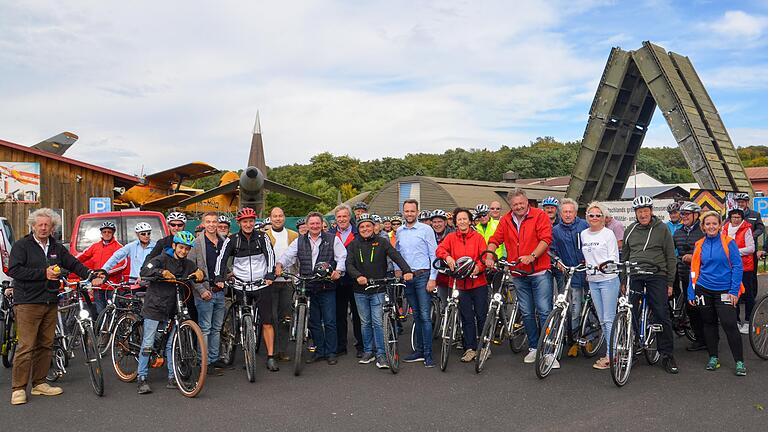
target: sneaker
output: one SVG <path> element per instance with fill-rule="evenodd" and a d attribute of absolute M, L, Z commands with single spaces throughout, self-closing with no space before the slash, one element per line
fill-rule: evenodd
<path fill-rule="evenodd" d="M 738 329 L 740 333 L 745 335 L 749 333 L 749 330 L 750 324 L 746 322 L 741 322 L 743 323 L 738 324 Z"/>
<path fill-rule="evenodd" d="M 376 358 L 376 367 L 379 369 L 389 369 L 389 365 L 384 356 L 379 356 L 377 357 Z"/>
<path fill-rule="evenodd" d="M 359 364 L 368 364 L 375 360 L 376 358 L 374 354 L 370 352 L 367 352 L 360 356 L 362 357 L 358 361 Z"/>
<path fill-rule="evenodd" d="M 268 370 L 272 372 L 276 372 L 279 371 L 279 367 L 277 361 L 274 357 L 269 357 L 266 362 L 266 366 Z"/>
<path fill-rule="evenodd" d="M 435 367 L 435 363 L 433 360 L 431 355 L 426 355 L 424 359 L 424 366 L 427 368 L 433 368 Z"/>
<path fill-rule="evenodd" d="M 402 360 L 407 363 L 411 363 L 415 362 L 424 361 L 425 359 L 424 355 L 422 353 L 418 352 L 414 352 L 402 358 L 404 359 Z"/>
<path fill-rule="evenodd" d="M 178 387 L 175 378 L 168 378 L 168 381 L 166 385 L 166 389 L 174 390 L 179 388 Z"/>
<path fill-rule="evenodd" d="M 58 387 L 53 387 L 46 383 L 42 383 L 33 387 L 31 391 L 31 395 L 36 395 L 53 396 L 62 394 L 63 392 L 62 388 Z"/>
<path fill-rule="evenodd" d="M 598 370 L 602 370 L 609 369 L 610 367 L 610 363 L 608 357 L 603 357 L 599 359 L 593 364 L 593 368 Z"/>
<path fill-rule="evenodd" d="M 476 350 L 471 349 L 467 349 L 464 353 L 461 359 L 461 362 L 465 362 L 466 363 L 471 362 L 476 358 L 477 354 Z"/>
<path fill-rule="evenodd" d="M 24 389 L 19 389 L 21 390 L 16 390 L 12 392 L 11 403 L 13 405 L 19 405 L 27 403 L 27 399 L 26 392 Z"/>
<path fill-rule="evenodd" d="M 710 371 L 714 371 L 720 368 L 721 365 L 717 356 L 711 356 L 706 366 L 706 370 Z"/>
<path fill-rule="evenodd" d="M 138 394 L 148 394 L 152 392 L 152 391 L 145 377 L 140 377 L 138 380 Z"/>
<path fill-rule="evenodd" d="M 669 355 L 668 356 L 664 356 L 662 360 L 662 364 L 666 372 L 672 374 L 677 374 L 679 371 L 678 367 L 675 360 L 673 356 Z"/>
<path fill-rule="evenodd" d="M 567 353 L 567 356 L 570 357 L 577 357 L 579 352 L 579 345 L 575 343 L 573 344 L 572 344 Z"/>
<path fill-rule="evenodd" d="M 740 376 L 746 376 L 747 372 L 746 367 L 743 361 L 737 361 L 736 364 L 735 375 Z"/>
<path fill-rule="evenodd" d="M 537 350 L 535 349 L 529 349 L 529 351 L 527 355 L 526 355 L 524 359 L 524 363 L 534 363 L 536 359 L 536 354 Z"/>

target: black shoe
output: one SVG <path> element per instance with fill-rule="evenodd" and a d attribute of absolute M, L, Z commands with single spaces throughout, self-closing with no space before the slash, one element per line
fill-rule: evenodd
<path fill-rule="evenodd" d="M 219 359 L 209 365 L 217 369 L 233 369 L 233 366 L 225 364 L 221 359 Z"/>
<path fill-rule="evenodd" d="M 314 355 L 309 357 L 305 360 L 305 363 L 310 364 L 316 362 L 317 362 L 328 359 L 326 358 L 327 357 Z"/>
<path fill-rule="evenodd" d="M 222 369 L 214 367 L 213 365 L 209 365 L 207 369 L 207 376 L 223 376 L 224 374 L 222 370 Z"/>
<path fill-rule="evenodd" d="M 266 365 L 267 369 L 273 372 L 279 371 L 279 369 L 276 358 L 271 357 L 267 359 Z"/>
<path fill-rule="evenodd" d="M 330 356 L 329 355 L 327 362 L 330 365 L 336 365 L 338 362 L 336 356 L 332 356 L 334 355 Z"/>
<path fill-rule="evenodd" d="M 146 379 L 147 378 L 139 378 L 138 383 L 138 394 L 148 394 L 152 392 L 152 391 Z"/>
<path fill-rule="evenodd" d="M 664 356 L 662 360 L 662 363 L 664 368 L 667 373 L 673 374 L 677 374 L 679 371 L 678 367 L 675 360 L 673 356 L 669 355 L 671 356 Z"/>
<path fill-rule="evenodd" d="M 347 355 L 348 353 L 346 349 L 342 350 L 338 350 L 336 355 L 339 356 Z"/>
<path fill-rule="evenodd" d="M 362 358 L 364 353 L 362 348 L 357 348 L 356 353 L 356 358 L 360 359 L 361 358 Z"/>
<path fill-rule="evenodd" d="M 707 349 L 706 345 L 698 342 L 692 342 L 687 348 L 686 346 L 686 350 L 689 351 L 693 352 L 694 351 L 698 351 Z"/>
<path fill-rule="evenodd" d="M 169 378 L 166 387 L 166 389 L 178 389 L 175 378 Z"/>
<path fill-rule="evenodd" d="M 287 362 L 291 361 L 291 357 L 285 353 L 283 352 L 278 352 L 276 357 L 279 362 Z"/>

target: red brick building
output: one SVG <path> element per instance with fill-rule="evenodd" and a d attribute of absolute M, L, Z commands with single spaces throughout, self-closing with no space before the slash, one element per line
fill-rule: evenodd
<path fill-rule="evenodd" d="M 745 169 L 748 178 L 751 182 L 756 195 L 757 196 L 768 196 L 768 167 L 750 167 Z"/>

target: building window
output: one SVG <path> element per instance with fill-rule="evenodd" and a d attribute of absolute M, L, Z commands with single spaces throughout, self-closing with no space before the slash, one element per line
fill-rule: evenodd
<path fill-rule="evenodd" d="M 407 199 L 414 199 L 420 202 L 420 182 L 404 182 L 399 184 L 398 206 L 398 210 L 402 210 L 403 202 Z"/>

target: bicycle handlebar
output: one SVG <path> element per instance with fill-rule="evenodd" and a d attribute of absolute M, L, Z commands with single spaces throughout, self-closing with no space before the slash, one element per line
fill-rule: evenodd
<path fill-rule="evenodd" d="M 391 277 L 385 277 L 387 278 L 375 279 L 368 279 L 368 283 L 365 290 L 378 288 L 383 285 L 400 285 L 405 286 L 399 278 Z"/>
<path fill-rule="evenodd" d="M 283 271 L 280 276 L 293 278 L 300 281 L 304 282 L 323 281 L 331 281 L 331 278 L 321 278 L 313 274 L 312 276 L 302 276 L 298 275 L 285 271 Z"/>
<path fill-rule="evenodd" d="M 656 273 L 660 270 L 660 266 L 649 263 L 642 263 L 626 261 L 617 263 L 611 260 L 598 264 L 597 269 L 604 274 L 616 274 L 625 272 L 637 275 L 652 275 Z"/>

